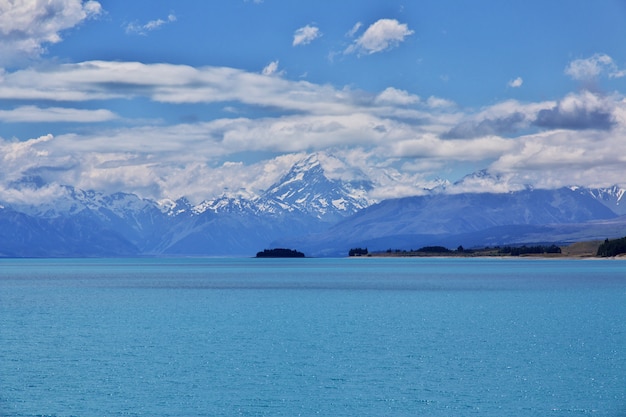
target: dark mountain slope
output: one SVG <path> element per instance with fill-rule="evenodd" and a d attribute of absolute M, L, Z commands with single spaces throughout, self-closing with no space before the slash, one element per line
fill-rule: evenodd
<path fill-rule="evenodd" d="M 612 219 L 618 216 L 590 195 L 566 188 L 555 190 L 527 190 L 503 194 L 435 194 L 384 201 L 363 210 L 330 228 L 326 232 L 291 241 L 286 239 L 275 242 L 276 245 L 301 248 L 313 255 L 336 255 L 346 252 L 351 247 L 369 247 L 374 250 L 389 247 L 405 249 L 434 244 L 448 245 L 469 244 L 464 242 L 470 241 L 472 245 L 504 243 L 517 241 L 520 235 L 531 233 L 540 234 L 537 230 L 549 231 L 539 226 L 577 224 L 595 220 Z M 484 235 L 489 229 L 496 237 Z"/>

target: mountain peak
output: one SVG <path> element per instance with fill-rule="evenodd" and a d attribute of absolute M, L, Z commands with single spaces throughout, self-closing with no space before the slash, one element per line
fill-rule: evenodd
<path fill-rule="evenodd" d="M 588 193 L 596 199 L 616 213 L 622 215 L 626 214 L 626 194 L 626 190 L 617 185 L 614 185 L 609 187 L 603 188 L 589 189 L 576 187 L 576 190 L 584 193 Z"/>
<path fill-rule="evenodd" d="M 309 155 L 297 162 L 293 165 L 292 170 L 300 171 L 304 170 L 308 171 L 318 166 L 320 166 L 321 169 L 320 154 L 316 152 Z"/>
<path fill-rule="evenodd" d="M 314 153 L 295 163 L 289 171 L 274 184 L 259 198 L 258 202 L 264 210 L 275 211 L 283 210 L 304 212 L 327 221 L 334 221 L 351 214 L 369 205 L 366 195 L 371 186 L 371 181 L 348 181 L 337 178 L 330 178 L 324 168 L 322 159 L 327 160 L 328 163 L 340 168 L 342 163 L 335 157 Z"/>
<path fill-rule="evenodd" d="M 215 213 L 233 213 L 240 214 L 245 212 L 252 213 L 256 213 L 256 208 L 254 202 L 242 197 L 235 197 L 224 194 L 219 197 L 204 201 L 201 203 L 191 208 L 193 214 L 198 215 L 208 211 Z"/>
<path fill-rule="evenodd" d="M 166 199 L 159 201 L 158 204 L 162 212 L 170 216 L 177 216 L 184 213 L 189 213 L 193 207 L 189 200 L 185 197 L 181 197 L 176 200 Z"/>

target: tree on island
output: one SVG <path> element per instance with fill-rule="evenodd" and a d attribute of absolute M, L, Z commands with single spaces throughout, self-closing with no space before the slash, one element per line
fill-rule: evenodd
<path fill-rule="evenodd" d="M 256 254 L 256 258 L 303 258 L 305 257 L 304 253 L 294 250 L 282 248 L 276 248 L 272 249 L 266 249 L 263 251 Z"/>
<path fill-rule="evenodd" d="M 354 248 L 349 250 L 349 256 L 364 256 L 368 255 L 368 250 L 366 247 L 365 249 L 359 248 Z"/>

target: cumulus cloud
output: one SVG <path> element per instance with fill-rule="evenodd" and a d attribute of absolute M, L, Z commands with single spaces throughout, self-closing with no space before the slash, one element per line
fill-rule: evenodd
<path fill-rule="evenodd" d="M 490 119 L 488 118 L 475 121 L 463 121 L 441 136 L 450 139 L 457 139 L 461 138 L 465 139 L 493 135 L 504 135 L 512 133 L 516 131 L 523 126 L 526 119 L 525 115 L 520 112 L 516 112 L 512 114 L 504 117 Z"/>
<path fill-rule="evenodd" d="M 512 151 L 504 154 L 489 167 L 494 171 L 507 173 L 515 176 L 518 182 L 534 185 L 539 188 L 551 188 L 571 185 L 608 186 L 615 184 L 623 184 L 623 175 L 626 162 L 626 144 L 623 139 L 625 132 L 622 126 L 619 131 L 612 134 L 596 130 L 577 131 L 561 130 L 547 131 L 518 138 Z"/>
<path fill-rule="evenodd" d="M 0 173 L 0 185 L 4 185 L 22 178 L 23 174 L 34 168 L 38 168 L 43 165 L 47 165 L 52 162 L 48 151 L 45 147 L 45 144 L 53 140 L 53 136 L 49 134 L 40 137 L 23 141 L 8 141 L 0 138 L 0 160 L 1 164 Z"/>
<path fill-rule="evenodd" d="M 441 135 L 443 138 L 452 139 L 472 138 L 493 135 L 501 136 L 506 135 L 514 136 L 517 132 L 528 127 L 536 118 L 538 112 L 555 106 L 555 102 L 521 103 L 515 100 L 507 100 L 487 107 L 474 114 L 465 114 L 463 118 L 450 129 Z"/>
<path fill-rule="evenodd" d="M 307 25 L 301 28 L 300 28 L 295 31 L 292 45 L 295 46 L 302 45 L 306 45 L 310 43 L 314 40 L 321 36 L 321 32 L 320 32 L 318 27 Z"/>
<path fill-rule="evenodd" d="M 512 88 L 517 88 L 521 87 L 523 83 L 523 79 L 520 77 L 518 77 L 514 79 L 509 81 L 508 86 Z"/>
<path fill-rule="evenodd" d="M 401 23 L 394 19 L 380 19 L 368 27 L 365 32 L 350 45 L 345 51 L 345 53 L 360 53 L 371 54 L 384 51 L 396 46 L 405 40 L 406 37 L 411 35 L 415 32 L 409 29 L 407 24 Z"/>
<path fill-rule="evenodd" d="M 595 95 L 587 91 L 580 94 L 570 94 L 551 108 L 540 110 L 534 123 L 537 126 L 548 129 L 566 129 L 579 130 L 590 129 L 609 130 L 617 123 L 613 114 L 614 100 Z"/>
<path fill-rule="evenodd" d="M 421 100 L 418 96 L 410 94 L 406 91 L 397 89 L 392 87 L 388 87 L 376 97 L 375 102 L 378 104 L 387 104 L 404 105 L 408 105 L 417 103 Z"/>
<path fill-rule="evenodd" d="M 37 57 L 45 51 L 45 44 L 53 44 L 62 41 L 61 32 L 77 25 L 87 19 L 95 17 L 102 13 L 102 8 L 99 2 L 91 0 L 84 2 L 80 0 L 49 0 L 45 2 L 38 2 L 30 0 L 0 1 L 0 64 L 6 64 L 16 60 L 28 57 Z"/>
<path fill-rule="evenodd" d="M 433 96 L 430 96 L 427 100 L 427 105 L 432 108 L 449 108 L 455 106 L 455 104 L 453 101 Z"/>
<path fill-rule="evenodd" d="M 609 55 L 603 54 L 595 54 L 589 58 L 577 59 L 569 63 L 565 69 L 565 74 L 576 80 L 583 81 L 590 81 L 602 75 L 606 75 L 610 78 L 618 78 L 626 76 L 626 70 L 620 69 Z"/>
<path fill-rule="evenodd" d="M 149 21 L 144 24 L 133 22 L 126 25 L 125 29 L 126 33 L 130 34 L 147 35 L 147 33 L 158 29 L 164 25 L 172 23 L 176 21 L 177 17 L 173 14 L 169 14 L 166 19 L 157 19 Z"/>

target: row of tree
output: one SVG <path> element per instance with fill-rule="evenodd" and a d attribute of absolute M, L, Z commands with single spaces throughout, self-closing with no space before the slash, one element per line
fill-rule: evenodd
<path fill-rule="evenodd" d="M 527 245 L 517 246 L 505 246 L 501 248 L 496 247 L 497 252 L 503 255 L 518 256 L 530 254 L 559 254 L 563 252 L 559 246 L 553 244 L 548 246 L 544 245 L 526 246 Z M 598 257 L 611 257 L 626 253 L 626 237 L 612 240 L 607 239 L 598 247 L 597 254 Z M 460 253 L 471 253 L 475 251 L 471 250 L 465 250 L 461 245 L 454 251 L 442 246 L 425 246 L 415 250 L 412 249 L 409 251 L 397 249 L 396 250 L 388 249 L 386 253 L 430 253 L 439 254 L 455 252 Z M 367 248 L 354 248 L 349 250 L 349 256 L 367 256 L 369 252 Z"/>
<path fill-rule="evenodd" d="M 606 239 L 599 247 L 597 253 L 597 257 L 611 257 L 626 253 L 626 237 L 613 240 Z"/>
<path fill-rule="evenodd" d="M 493 255 L 497 254 L 502 255 L 519 256 L 529 254 L 559 254 L 562 252 L 560 247 L 553 244 L 548 246 L 544 245 L 526 246 L 506 246 L 501 248 L 497 246 L 492 248 L 488 247 L 480 249 L 465 249 L 460 245 L 455 251 L 442 246 L 425 246 L 418 249 L 405 250 L 395 249 L 396 250 L 389 249 L 385 252 L 389 254 L 395 253 L 407 255 L 416 254 L 463 254 L 470 255 L 476 253 L 483 253 Z M 367 253 L 367 249 L 354 248 L 349 251 L 349 256 L 360 256 Z"/>
<path fill-rule="evenodd" d="M 508 254 L 512 256 L 518 256 L 528 254 L 561 254 L 561 248 L 553 244 L 554 245 L 546 246 L 539 245 L 535 246 L 525 246 L 525 245 L 518 247 L 505 246 L 499 250 L 499 253 L 504 254 Z"/>

